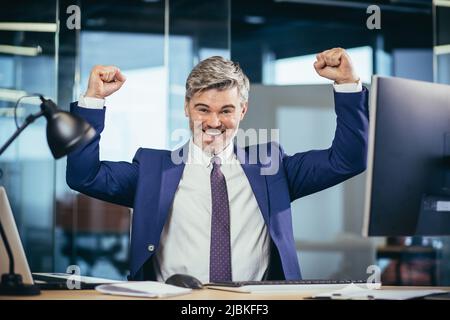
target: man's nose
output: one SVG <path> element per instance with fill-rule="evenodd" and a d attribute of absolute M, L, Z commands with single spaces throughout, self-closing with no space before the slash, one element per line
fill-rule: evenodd
<path fill-rule="evenodd" d="M 217 128 L 222 126 L 221 122 L 219 118 L 215 113 L 211 113 L 206 122 L 207 126 L 211 128 Z"/>

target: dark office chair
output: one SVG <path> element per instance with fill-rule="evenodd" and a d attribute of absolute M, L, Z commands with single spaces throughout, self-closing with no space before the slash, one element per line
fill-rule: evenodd
<path fill-rule="evenodd" d="M 112 264 L 117 271 L 123 275 L 127 275 L 128 263 L 127 256 L 122 253 L 128 252 L 129 234 L 131 220 L 130 209 L 92 198 L 79 193 L 72 197 L 69 196 L 61 201 L 57 201 L 56 227 L 60 229 L 63 233 L 65 242 L 61 249 L 61 253 L 65 256 L 69 258 L 70 264 L 76 264 L 80 258 L 92 269 L 96 263 L 101 260 L 105 260 Z M 106 246 L 104 241 L 111 241 L 112 243 Z M 87 270 L 85 274 L 89 275 L 91 271 Z M 85 244 L 89 241 L 94 244 Z"/>

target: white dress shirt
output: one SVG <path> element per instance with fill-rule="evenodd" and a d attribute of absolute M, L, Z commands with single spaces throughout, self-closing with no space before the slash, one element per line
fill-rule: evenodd
<path fill-rule="evenodd" d="M 164 281 L 170 276 L 177 273 L 189 274 L 197 278 L 204 283 L 209 282 L 210 231 L 211 219 L 211 206 L 210 173 L 213 167 L 210 163 L 211 155 L 207 155 L 198 146 L 194 144 L 191 137 L 189 144 L 189 153 L 187 162 L 171 208 L 160 238 L 160 244 L 155 253 L 154 265 L 157 281 Z M 226 179 L 230 211 L 230 237 L 231 245 L 232 281 L 251 280 L 261 280 L 269 264 L 270 248 L 270 240 L 268 230 L 248 180 L 240 164 L 233 151 L 233 144 L 231 143 L 218 155 L 221 159 L 221 170 Z M 100 99 L 81 96 L 78 103 L 80 107 L 97 109 L 104 107 L 104 99 Z M 360 92 L 362 88 L 361 81 L 357 83 L 333 85 L 336 92 Z"/>
<path fill-rule="evenodd" d="M 191 139 L 189 143 L 189 154 L 167 221 L 163 229 L 154 265 L 158 281 L 163 281 L 173 274 L 180 273 L 189 274 L 194 276 L 204 283 L 209 282 L 210 231 L 211 227 L 211 210 L 212 204 L 210 182 L 210 174 L 212 169 L 211 156 L 203 152 Z M 233 145 L 231 142 L 226 149 L 216 155 L 221 158 L 221 170 L 226 180 L 229 201 L 230 215 L 230 231 L 232 279 L 236 281 L 243 280 L 261 280 L 268 266 L 270 242 L 268 231 L 249 182 L 233 150 Z"/>

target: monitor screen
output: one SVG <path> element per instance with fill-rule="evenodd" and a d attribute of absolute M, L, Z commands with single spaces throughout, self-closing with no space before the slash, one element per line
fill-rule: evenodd
<path fill-rule="evenodd" d="M 370 99 L 370 127 L 365 206 L 364 235 L 371 236 L 450 235 L 450 86 L 432 83 L 396 78 L 387 78 L 374 76 L 372 80 L 372 89 Z"/>

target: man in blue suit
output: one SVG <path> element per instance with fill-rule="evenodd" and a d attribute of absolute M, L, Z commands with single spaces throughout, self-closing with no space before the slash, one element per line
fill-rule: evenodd
<path fill-rule="evenodd" d="M 68 156 L 67 171 L 67 184 L 74 189 L 95 198 L 134 208 L 131 242 L 130 280 L 164 280 L 176 273 L 189 274 L 204 282 L 276 279 L 301 279 L 293 234 L 290 203 L 299 198 L 335 185 L 365 170 L 366 162 L 368 122 L 367 89 L 363 88 L 347 53 L 341 47 L 318 53 L 314 68 L 318 74 L 333 81 L 337 126 L 332 146 L 325 150 L 317 150 L 287 155 L 277 143 L 250 146 L 241 150 L 233 140 L 248 109 L 249 81 L 237 63 L 218 57 L 211 57 L 199 63 L 191 72 L 186 82 L 185 113 L 189 120 L 192 137 L 183 148 L 174 151 L 139 148 L 132 162 L 99 161 L 99 143 L 105 116 L 104 99 L 119 89 L 125 81 L 124 75 L 115 66 L 96 66 L 92 69 L 86 94 L 71 105 L 71 111 L 86 119 L 97 131 L 96 138 L 82 148 Z"/>

